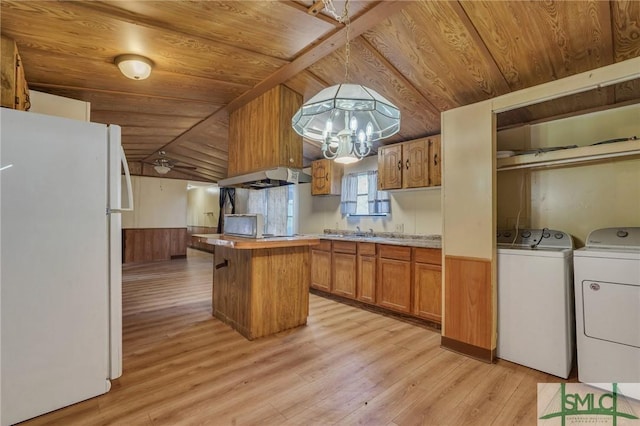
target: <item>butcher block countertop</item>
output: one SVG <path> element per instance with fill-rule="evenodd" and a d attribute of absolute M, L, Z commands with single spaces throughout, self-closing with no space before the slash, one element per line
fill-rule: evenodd
<path fill-rule="evenodd" d="M 244 250 L 263 249 L 289 247 L 310 246 L 319 244 L 320 240 L 318 236 L 303 236 L 281 237 L 273 237 L 256 239 L 252 238 L 233 237 L 228 235 L 216 234 L 194 234 L 195 237 L 206 238 L 207 243 L 212 245 Z"/>

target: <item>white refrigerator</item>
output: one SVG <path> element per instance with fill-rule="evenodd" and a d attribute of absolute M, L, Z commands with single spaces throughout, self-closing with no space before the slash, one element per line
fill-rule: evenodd
<path fill-rule="evenodd" d="M 108 392 L 111 379 L 119 377 L 122 371 L 121 211 L 132 209 L 132 196 L 128 169 L 121 145 L 120 127 L 80 121 L 2 108 L 0 112 L 0 297 L 0 424 L 9 425 Z M 121 167 L 125 171 L 128 206 L 122 207 Z"/>

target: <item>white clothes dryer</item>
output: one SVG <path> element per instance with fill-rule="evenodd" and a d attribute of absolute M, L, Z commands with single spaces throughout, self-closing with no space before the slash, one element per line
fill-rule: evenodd
<path fill-rule="evenodd" d="M 592 231 L 588 236 L 585 247 L 574 252 L 576 320 L 578 375 L 579 381 L 587 383 L 640 383 L 640 226 L 631 228 L 605 228 Z"/>
<path fill-rule="evenodd" d="M 572 369 L 575 344 L 574 332 L 573 265 L 572 261 L 573 241 L 568 233 L 546 229 L 523 229 L 516 232 L 512 230 L 499 231 L 497 237 L 497 281 L 498 313 L 497 357 L 564 378 L 568 377 Z"/>

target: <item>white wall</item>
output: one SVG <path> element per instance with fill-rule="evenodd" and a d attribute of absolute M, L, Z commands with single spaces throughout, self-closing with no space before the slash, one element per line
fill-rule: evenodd
<path fill-rule="evenodd" d="M 124 212 L 122 216 L 122 228 L 185 228 L 187 224 L 187 181 L 182 180 L 155 178 L 151 177 L 131 176 L 133 189 L 134 207 L 134 212 Z"/>
<path fill-rule="evenodd" d="M 212 227 L 217 227 L 219 214 L 219 188 L 216 186 L 192 186 L 187 192 L 187 226 Z"/>
<path fill-rule="evenodd" d="M 549 228 L 566 231 L 575 237 L 577 246 L 582 246 L 590 230 L 606 227 L 640 226 L 640 159 L 616 159 L 598 163 L 548 169 L 498 172 L 498 228 L 513 227 L 520 197 L 524 198 L 520 227 Z M 517 147 L 519 137 L 524 147 L 529 143 L 532 148 L 553 146 L 574 145 L 583 146 L 604 140 L 640 135 L 640 104 L 623 107 L 529 126 L 515 138 L 513 132 L 507 135 L 498 134 L 498 147 Z M 522 178 L 526 182 L 521 186 Z"/>
<path fill-rule="evenodd" d="M 441 193 L 439 188 L 389 191 L 391 206 L 391 214 L 386 216 L 370 217 L 347 217 L 340 214 L 340 196 L 311 196 L 311 184 L 300 184 L 299 189 L 299 233 L 322 233 L 324 229 L 355 230 L 358 225 L 364 232 L 370 228 L 377 232 L 400 232 L 410 234 L 441 234 L 442 225 Z M 377 156 L 370 156 L 355 164 L 345 166 L 344 174 L 373 170 L 377 170 Z"/>

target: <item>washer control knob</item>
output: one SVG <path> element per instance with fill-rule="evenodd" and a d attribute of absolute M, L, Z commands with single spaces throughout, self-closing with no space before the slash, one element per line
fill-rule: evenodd
<path fill-rule="evenodd" d="M 525 238 L 529 238 L 531 236 L 531 232 L 529 231 L 523 231 L 522 233 L 522 237 Z"/>
<path fill-rule="evenodd" d="M 544 231 L 542 235 L 544 239 L 545 238 L 549 238 L 551 234 L 547 231 Z"/>
<path fill-rule="evenodd" d="M 561 239 L 563 238 L 563 234 L 561 233 L 555 233 L 554 236 L 556 239 Z"/>
<path fill-rule="evenodd" d="M 628 236 L 628 232 L 624 230 L 619 230 L 616 235 L 621 238 L 624 238 Z"/>

